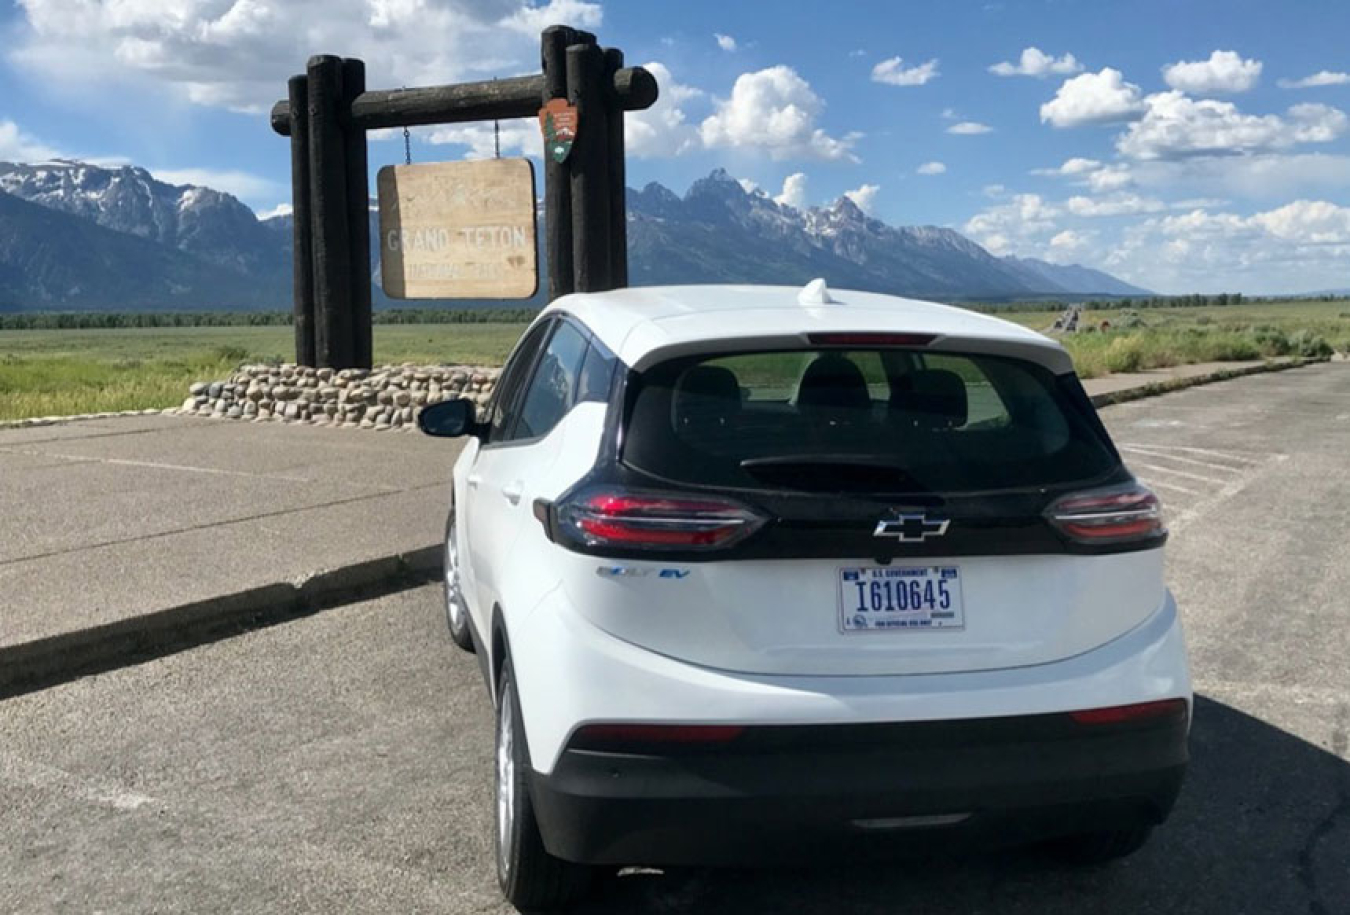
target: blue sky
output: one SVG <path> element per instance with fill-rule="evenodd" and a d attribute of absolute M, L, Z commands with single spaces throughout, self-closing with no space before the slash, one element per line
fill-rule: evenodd
<path fill-rule="evenodd" d="M 1332 0 L 1108 3 L 1103 0 L 776 3 L 618 0 L 0 0 L 0 160 L 36 160 L 56 155 L 143 165 L 167 180 L 208 184 L 235 193 L 261 213 L 288 201 L 288 145 L 269 131 L 264 112 L 311 52 L 364 57 L 373 86 L 422 85 L 531 72 L 537 66 L 537 30 L 557 20 L 590 28 L 660 75 L 664 97 L 655 109 L 629 119 L 630 185 L 657 180 L 678 191 L 719 165 L 751 186 L 794 206 L 820 205 L 847 193 L 874 216 L 896 224 L 939 224 L 961 230 L 993 251 L 1089 264 L 1160 291 L 1289 292 L 1350 285 L 1350 53 L 1350 5 Z M 489 151 L 491 129 L 458 126 L 417 131 L 412 152 L 417 161 L 460 158 Z M 538 154 L 538 125 L 524 121 L 501 125 L 507 154 Z M 371 169 L 402 159 L 401 137 L 372 137 Z"/>

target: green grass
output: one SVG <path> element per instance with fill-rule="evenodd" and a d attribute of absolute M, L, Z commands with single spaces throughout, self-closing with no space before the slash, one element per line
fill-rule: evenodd
<path fill-rule="evenodd" d="M 0 420 L 52 415 L 168 407 L 181 403 L 191 382 L 226 377 L 239 363 L 293 358 L 293 332 L 290 326 L 0 331 Z M 1087 313 L 1084 324 L 1111 321 L 1111 331 L 1073 334 L 1063 339 L 1083 377 L 1197 362 L 1237 360 L 1350 349 L 1350 305 L 1345 302 L 1290 301 L 1207 308 L 1166 308 Z M 500 364 L 521 332 L 523 324 L 399 324 L 374 327 L 375 362 Z M 1048 330 L 1059 311 L 1008 313 L 1005 318 L 1036 330 Z"/>
<path fill-rule="evenodd" d="M 191 382 L 224 378 L 242 362 L 294 359 L 293 330 L 288 327 L 214 327 L 149 329 L 0 331 L 0 421 L 42 416 L 169 407 L 181 404 Z M 443 325 L 378 325 L 373 329 L 376 363 L 443 363 L 500 364 L 524 328 L 516 324 L 447 324 Z"/>

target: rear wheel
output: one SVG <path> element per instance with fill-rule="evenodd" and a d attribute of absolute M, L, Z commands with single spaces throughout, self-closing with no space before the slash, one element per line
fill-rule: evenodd
<path fill-rule="evenodd" d="M 452 509 L 447 521 L 444 552 L 443 586 L 447 623 L 452 641 L 460 648 L 471 653 L 475 651 L 470 628 L 468 612 L 463 593 L 457 542 L 457 535 L 454 510 Z"/>
<path fill-rule="evenodd" d="M 1112 830 L 1067 836 L 1052 843 L 1050 847 L 1055 854 L 1067 863 L 1083 866 L 1101 865 L 1127 856 L 1139 850 L 1148 841 L 1153 827 L 1146 825 L 1136 825 Z"/>
<path fill-rule="evenodd" d="M 592 873 L 591 868 L 565 861 L 549 854 L 543 845 L 529 794 L 527 777 L 530 767 L 511 667 L 508 661 L 502 672 L 498 693 L 496 752 L 496 854 L 499 885 L 508 901 L 523 912 L 554 909 L 579 899 L 589 887 Z"/>

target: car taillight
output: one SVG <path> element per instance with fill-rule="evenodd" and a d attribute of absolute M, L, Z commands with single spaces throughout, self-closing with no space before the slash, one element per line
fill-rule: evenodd
<path fill-rule="evenodd" d="M 586 490 L 557 505 L 559 526 L 563 534 L 588 546 L 652 550 L 712 550 L 727 547 L 746 538 L 761 526 L 765 519 L 745 506 L 733 501 L 717 498 L 686 497 L 672 494 L 635 492 L 619 489 Z"/>
<path fill-rule="evenodd" d="M 1074 711 L 1069 713 L 1076 723 L 1083 725 L 1105 725 L 1164 718 L 1184 718 L 1188 712 L 1189 706 L 1187 700 L 1178 698 L 1125 705 Z"/>
<path fill-rule="evenodd" d="M 574 734 L 569 744 L 571 749 L 613 752 L 643 748 L 682 746 L 682 747 L 721 746 L 736 740 L 747 730 L 743 725 L 669 725 L 613 723 L 583 725 Z"/>
<path fill-rule="evenodd" d="M 1084 544 L 1118 544 L 1159 538 L 1166 534 L 1159 498 L 1150 490 L 1138 482 L 1069 495 L 1057 499 L 1046 509 L 1045 516 L 1056 529 L 1074 541 Z"/>

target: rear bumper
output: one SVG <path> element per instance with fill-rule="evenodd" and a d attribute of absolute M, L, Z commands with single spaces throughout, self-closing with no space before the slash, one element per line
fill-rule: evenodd
<path fill-rule="evenodd" d="M 550 775 L 533 774 L 531 794 L 548 851 L 567 860 L 594 864 L 737 865 L 862 854 L 908 844 L 999 845 L 1165 820 L 1177 796 L 1187 761 L 1187 717 L 1108 725 L 1078 725 L 1065 713 L 972 720 L 859 725 L 775 726 L 752 728 L 730 746 L 656 754 L 565 749 Z"/>

